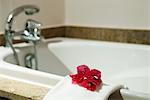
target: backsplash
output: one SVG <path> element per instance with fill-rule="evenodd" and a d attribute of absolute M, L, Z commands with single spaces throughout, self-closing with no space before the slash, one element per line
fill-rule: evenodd
<path fill-rule="evenodd" d="M 105 41 L 112 41 L 116 42 L 131 43 L 142 44 L 146 44 L 150 45 L 150 30 L 137 30 L 125 29 L 121 29 L 105 28 L 99 28 L 83 27 L 69 26 L 64 30 L 66 30 L 65 35 L 67 37 L 77 38 L 90 39 Z"/>
<path fill-rule="evenodd" d="M 72 26 L 62 26 L 60 27 L 49 28 L 43 29 L 42 28 L 41 33 L 45 38 L 60 37 L 69 37 L 73 38 L 90 39 L 95 40 L 108 41 L 121 42 L 126 43 L 130 43 L 143 44 L 150 45 L 150 30 L 142 30 L 126 29 L 121 29 L 105 28 L 98 28 L 88 27 Z M 4 45 L 5 44 L 5 40 L 3 34 L 1 34 L 0 37 L 0 45 Z M 23 42 L 21 41 L 14 41 L 14 43 Z"/>
<path fill-rule="evenodd" d="M 52 28 L 42 29 L 41 32 L 42 36 L 44 36 L 44 38 L 48 38 L 57 37 L 65 37 L 65 27 L 63 26 L 61 27 L 56 27 Z"/>
<path fill-rule="evenodd" d="M 64 37 L 65 35 L 65 27 L 61 26 L 63 27 L 58 27 L 48 28 L 42 29 L 41 32 L 42 36 L 47 39 L 47 38 L 58 37 Z M 0 37 L 0 45 L 5 45 L 5 39 L 3 34 L 1 34 Z M 13 40 L 13 43 L 18 43 L 23 42 L 25 41 L 17 40 Z"/>
<path fill-rule="evenodd" d="M 5 39 L 3 34 L 0 34 L 0 46 L 4 45 L 5 43 Z"/>

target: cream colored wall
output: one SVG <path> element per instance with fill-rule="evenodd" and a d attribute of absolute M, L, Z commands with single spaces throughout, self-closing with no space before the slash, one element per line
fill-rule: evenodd
<path fill-rule="evenodd" d="M 65 19 L 66 25 L 72 25 L 89 26 L 104 27 L 131 28 L 146 29 L 150 28 L 148 25 L 148 12 L 148 3 L 149 0 L 66 0 L 65 4 L 66 10 L 65 8 L 66 14 L 66 21 Z"/>
<path fill-rule="evenodd" d="M 0 0 L 0 30 L 2 30 L 2 23 L 1 25 L 2 21 L 2 8 L 1 4 L 2 0 Z"/>
<path fill-rule="evenodd" d="M 32 4 L 36 5 L 40 7 L 40 12 L 32 16 L 27 16 L 23 14 L 21 14 L 15 18 L 14 25 L 12 26 L 16 26 L 13 28 L 20 29 L 24 27 L 24 23 L 26 19 L 31 18 L 32 18 L 42 23 L 43 24 L 42 27 L 49 27 L 60 26 L 64 24 L 65 15 L 64 10 L 65 10 L 64 7 L 64 0 L 2 0 L 2 4 L 1 2 L 2 8 L 2 14 L 3 12 L 2 21 L 2 26 L 4 26 L 4 23 L 3 25 L 5 18 L 6 20 L 6 17 L 11 10 L 19 6 L 26 4 Z M 2 29 L 1 30 L 2 32 Z"/>
<path fill-rule="evenodd" d="M 1 13 L 1 16 L 0 14 L 1 20 L 1 24 L 0 22 L 1 28 L 0 29 L 0 33 L 3 32 L 4 32 L 4 28 L 6 17 L 10 11 L 11 7 L 10 9 L 10 2 L 7 2 L 10 0 L 1 0 L 0 7 L 1 5 L 1 11 L 0 9 Z"/>
<path fill-rule="evenodd" d="M 49 27 L 65 25 L 76 25 L 83 26 L 104 27 L 112 27 L 119 28 L 146 29 L 150 29 L 150 0 L 0 0 L 0 32 L 4 30 L 4 24 L 6 17 L 11 10 L 21 5 L 28 4 L 34 4 L 40 7 L 41 11 L 37 14 L 30 17 L 23 14 L 20 14 L 15 20 L 15 21 L 14 25 L 16 29 L 20 29 L 24 27 L 24 23 L 26 19 L 31 18 L 37 20 L 43 24 L 42 28 L 43 27 Z"/>
<path fill-rule="evenodd" d="M 150 29 L 150 0 L 148 0 L 148 12 L 149 16 L 148 17 L 149 27 Z"/>

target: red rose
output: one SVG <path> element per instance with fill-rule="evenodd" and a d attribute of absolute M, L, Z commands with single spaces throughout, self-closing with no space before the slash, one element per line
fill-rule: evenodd
<path fill-rule="evenodd" d="M 98 86 L 102 83 L 101 76 L 101 72 L 98 70 L 94 69 L 90 70 L 88 66 L 84 65 L 81 65 L 77 67 L 77 74 L 73 75 L 70 75 L 71 79 L 72 77 L 72 82 L 73 84 L 77 84 L 89 90 L 94 91 L 95 91 Z"/>

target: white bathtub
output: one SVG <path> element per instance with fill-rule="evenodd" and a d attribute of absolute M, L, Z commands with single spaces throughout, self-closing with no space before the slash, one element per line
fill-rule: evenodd
<path fill-rule="evenodd" d="M 108 42 L 91 41 L 87 40 L 67 39 L 62 42 L 61 42 L 50 44 L 48 46 L 50 50 L 54 53 L 56 57 L 60 59 L 63 63 L 72 73 L 76 73 L 76 66 L 83 64 L 85 64 L 91 66 L 91 68 L 95 68 L 100 70 L 102 71 L 103 81 L 108 84 L 115 83 L 123 84 L 129 88 L 129 90 L 122 90 L 122 94 L 123 92 L 125 98 L 129 97 L 128 99 L 132 97 L 136 96 L 135 100 L 140 99 L 150 99 L 150 46 L 142 45 L 127 44 Z M 133 97 L 132 99 L 129 100 L 133 100 Z"/>
<path fill-rule="evenodd" d="M 123 44 L 121 43 L 105 42 L 95 41 L 75 39 L 59 38 L 56 38 L 45 41 L 44 43 L 40 43 L 38 46 L 38 51 L 39 67 L 38 65 L 39 70 L 44 72 L 42 72 L 36 71 L 15 65 L 9 63 L 14 63 L 13 57 L 12 53 L 10 49 L 2 48 L 1 46 L 0 51 L 5 53 L 0 54 L 1 62 L 0 60 L 1 65 L 6 65 L 4 66 L 0 66 L 0 69 L 6 70 L 5 72 L 0 71 L 0 73 L 11 75 L 15 77 L 26 79 L 26 80 L 35 82 L 46 85 L 50 84 L 50 78 L 57 78 L 57 80 L 61 79 L 63 75 L 64 76 L 70 73 L 76 73 L 76 66 L 83 64 L 85 64 L 91 66 L 92 68 L 96 68 L 102 71 L 102 78 L 105 83 L 109 84 L 113 83 L 117 83 L 125 85 L 129 88 L 129 90 L 123 89 L 121 91 L 123 96 L 125 100 L 146 100 L 150 99 L 150 46 L 146 45 Z M 24 47 L 22 43 L 21 45 L 17 46 L 20 62 L 21 60 L 21 65 L 24 66 L 24 61 L 23 63 L 24 57 L 28 52 L 33 52 L 31 44 Z M 11 72 L 13 68 L 16 72 L 15 74 Z M 53 85 L 59 81 L 55 81 Z M 10 72 L 6 72 L 8 71 L 8 68 Z M 7 68 L 4 67 L 7 66 Z M 8 52 L 5 51 L 7 50 Z M 37 77 L 36 79 L 34 78 Z"/>

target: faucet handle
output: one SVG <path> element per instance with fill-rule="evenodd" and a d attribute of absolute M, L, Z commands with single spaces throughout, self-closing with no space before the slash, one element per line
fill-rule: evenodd
<path fill-rule="evenodd" d="M 32 29 L 37 28 L 41 26 L 41 22 L 40 24 L 39 22 L 32 19 L 28 19 L 26 22 L 25 27 L 27 29 Z"/>
<path fill-rule="evenodd" d="M 23 39 L 27 40 L 36 41 L 40 40 L 40 29 L 39 28 L 41 25 L 42 24 L 34 20 L 30 19 L 28 19 L 25 24 L 25 29 L 22 34 Z"/>

